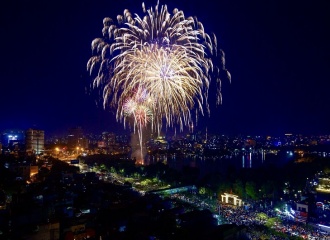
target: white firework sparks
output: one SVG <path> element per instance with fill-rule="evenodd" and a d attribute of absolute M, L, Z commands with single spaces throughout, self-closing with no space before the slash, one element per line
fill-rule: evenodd
<path fill-rule="evenodd" d="M 204 114 L 205 109 L 209 114 L 208 93 L 212 77 L 223 70 L 230 76 L 224 65 L 224 53 L 217 48 L 217 41 L 215 35 L 211 36 L 205 32 L 202 23 L 192 17 L 185 17 L 184 12 L 174 8 L 172 15 L 168 10 L 166 5 L 161 6 L 157 3 L 155 8 L 146 9 L 143 3 L 143 18 L 136 14 L 132 15 L 128 10 L 124 10 L 124 15 L 117 15 L 117 24 L 110 18 L 105 18 L 103 22 L 104 26 L 102 32 L 104 37 L 93 40 L 92 45 L 93 55 L 87 63 L 87 67 L 91 75 L 97 71 L 92 85 L 103 89 L 104 107 L 111 107 L 116 109 L 116 119 L 125 122 L 125 118 L 129 115 L 127 111 L 131 111 L 133 102 L 137 104 L 135 111 L 140 106 L 144 106 L 153 117 L 148 120 L 159 132 L 164 122 L 167 127 L 179 124 L 181 130 L 193 121 L 193 113 Z M 217 104 L 221 103 L 220 80 L 217 76 Z M 220 59 L 221 67 L 214 63 L 216 58 Z"/>

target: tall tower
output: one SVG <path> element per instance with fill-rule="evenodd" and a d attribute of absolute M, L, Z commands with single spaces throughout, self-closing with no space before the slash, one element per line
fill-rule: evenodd
<path fill-rule="evenodd" d="M 44 150 L 44 132 L 45 131 L 41 130 L 31 129 L 31 128 L 26 131 L 25 141 L 26 147 L 26 152 L 32 153 L 35 154 L 39 154 L 43 152 Z"/>

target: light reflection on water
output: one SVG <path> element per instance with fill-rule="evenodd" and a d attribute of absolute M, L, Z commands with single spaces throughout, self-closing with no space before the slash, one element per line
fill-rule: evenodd
<path fill-rule="evenodd" d="M 198 155 L 189 153 L 185 154 L 159 154 L 146 156 L 145 165 L 154 164 L 158 162 L 162 162 L 179 171 L 183 169 L 185 166 L 197 168 L 199 169 L 201 175 L 216 172 L 226 172 L 230 166 L 236 169 L 247 168 L 258 168 L 265 164 L 272 163 L 278 164 L 288 159 L 281 159 L 281 157 L 276 154 L 270 153 L 262 149 L 258 150 L 251 150 L 239 152 L 235 152 L 230 155 L 224 155 L 212 156 Z"/>

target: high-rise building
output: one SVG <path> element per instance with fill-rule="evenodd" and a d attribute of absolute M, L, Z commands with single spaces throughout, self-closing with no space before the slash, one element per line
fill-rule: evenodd
<path fill-rule="evenodd" d="M 26 145 L 26 152 L 34 154 L 39 154 L 43 152 L 44 150 L 44 132 L 45 131 L 41 130 L 32 129 L 31 128 L 26 131 L 25 141 Z"/>
<path fill-rule="evenodd" d="M 115 144 L 116 142 L 116 135 L 114 133 L 104 132 L 102 134 L 102 141 L 104 141 L 106 146 L 110 146 Z"/>
<path fill-rule="evenodd" d="M 77 128 L 73 128 L 69 129 L 68 142 L 68 148 L 72 149 L 81 148 L 88 148 L 88 142 L 86 138 L 84 137 L 82 128 L 80 127 L 75 127 Z"/>

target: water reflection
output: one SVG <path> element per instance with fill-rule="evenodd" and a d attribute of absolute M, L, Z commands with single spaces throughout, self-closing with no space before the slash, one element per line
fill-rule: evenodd
<path fill-rule="evenodd" d="M 242 158 L 242 168 L 245 168 L 245 155 L 243 153 Z"/>
<path fill-rule="evenodd" d="M 265 161 L 266 151 L 262 149 L 261 152 L 262 159 L 262 163 Z"/>
<path fill-rule="evenodd" d="M 223 155 L 207 155 L 188 153 L 166 153 L 160 154 L 148 155 L 145 161 L 146 164 L 154 164 L 158 162 L 162 162 L 179 171 L 180 171 L 185 167 L 189 167 L 198 168 L 201 175 L 204 175 L 210 173 L 218 172 L 222 173 L 227 172 L 229 168 L 233 169 L 250 168 L 258 168 L 265 164 L 279 164 L 287 160 L 273 152 L 262 149 L 256 150 L 252 149 L 245 151 L 235 151 L 231 154 Z"/>

